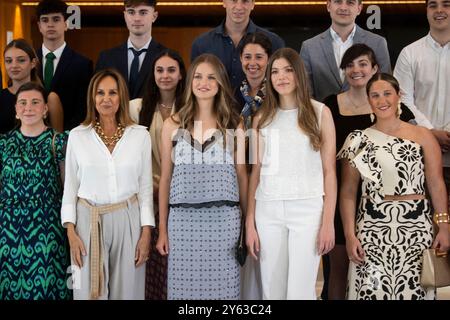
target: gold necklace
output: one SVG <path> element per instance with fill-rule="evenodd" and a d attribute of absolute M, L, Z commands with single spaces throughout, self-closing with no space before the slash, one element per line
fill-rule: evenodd
<path fill-rule="evenodd" d="M 116 131 L 113 136 L 109 137 L 105 134 L 103 129 L 98 121 L 97 120 L 94 126 L 94 129 L 104 143 L 107 147 L 114 146 L 115 146 L 118 141 L 120 140 L 123 135 L 125 128 L 119 123 L 117 127 Z"/>

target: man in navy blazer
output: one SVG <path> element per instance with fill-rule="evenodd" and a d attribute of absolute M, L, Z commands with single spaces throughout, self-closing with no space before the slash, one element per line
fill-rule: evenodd
<path fill-rule="evenodd" d="M 374 50 L 379 66 L 380 72 L 384 72 L 391 73 L 391 67 L 389 54 L 386 39 L 371 32 L 361 29 L 355 22 L 356 17 L 360 14 L 362 7 L 361 0 L 327 0 L 327 9 L 330 15 L 332 22 L 331 27 L 324 32 L 314 37 L 303 42 L 300 53 L 305 65 L 309 78 L 313 97 L 319 101 L 323 101 L 327 96 L 348 90 L 348 84 L 339 67 L 343 55 L 350 46 L 356 43 L 364 43 Z"/>
<path fill-rule="evenodd" d="M 93 67 L 92 61 L 76 52 L 67 45 L 65 41 L 65 32 L 67 29 L 67 7 L 66 3 L 60 0 L 42 0 L 37 7 L 37 17 L 39 30 L 43 37 L 43 44 L 37 51 L 38 58 L 41 63 L 38 73 L 43 82 L 46 83 L 45 75 L 45 69 L 48 59 L 46 58 L 49 53 L 54 54 L 53 67 L 53 75 L 51 79 L 50 85 L 47 90 L 57 93 L 61 101 L 64 113 L 64 130 L 69 130 L 77 126 L 84 120 L 86 113 L 86 103 L 87 88 L 92 75 Z"/>
<path fill-rule="evenodd" d="M 123 2 L 125 7 L 124 16 L 129 33 L 128 41 L 117 47 L 100 52 L 96 67 L 96 71 L 107 68 L 114 68 L 118 70 L 127 82 L 131 99 L 142 97 L 145 81 L 150 71 L 154 57 L 165 48 L 165 47 L 153 40 L 151 35 L 152 29 L 152 25 L 157 18 L 158 14 L 155 10 L 156 1 L 152 0 L 127 0 Z M 132 51 L 139 52 L 139 64 L 137 78 L 134 82 L 131 81 L 130 72 L 132 67 L 132 63 L 135 55 Z"/>

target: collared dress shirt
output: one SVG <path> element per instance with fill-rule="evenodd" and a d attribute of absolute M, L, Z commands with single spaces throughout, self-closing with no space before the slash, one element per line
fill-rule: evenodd
<path fill-rule="evenodd" d="M 59 62 L 61 58 L 63 52 L 66 46 L 66 42 L 64 42 L 62 46 L 61 46 L 57 49 L 53 51 L 51 51 L 44 46 L 44 44 L 42 44 L 42 62 L 43 66 L 42 70 L 45 70 L 46 60 L 45 56 L 46 57 L 48 53 L 53 52 L 56 58 L 53 61 L 53 68 L 54 74 L 57 68 Z"/>
<path fill-rule="evenodd" d="M 148 50 L 149 47 L 152 40 L 152 38 L 150 38 L 150 40 L 142 47 L 138 49 L 132 43 L 130 39 L 127 40 L 128 56 L 128 75 L 130 75 L 130 71 L 133 59 L 134 59 L 134 55 L 131 49 L 130 51 L 130 48 L 132 48 L 137 51 L 144 49 Z M 139 55 L 139 72 L 141 68 L 146 55 L 149 52 L 147 51 Z"/>
<path fill-rule="evenodd" d="M 352 31 L 345 41 L 342 41 L 341 37 L 336 33 L 332 27 L 330 29 L 331 36 L 333 40 L 332 44 L 338 70 L 339 70 L 341 81 L 344 82 L 345 78 L 345 74 L 344 70 L 340 69 L 340 65 L 342 60 L 342 58 L 347 49 L 351 47 L 353 45 L 353 41 L 356 30 L 356 23 Z"/>
<path fill-rule="evenodd" d="M 147 129 L 143 126 L 135 125 L 128 126 L 125 130 L 123 135 L 116 145 L 111 154 L 91 125 L 87 126 L 80 125 L 69 133 L 65 164 L 65 181 L 61 212 L 63 225 L 69 222 L 76 224 L 77 217 L 76 210 L 78 198 L 83 198 L 98 205 L 114 204 L 125 201 L 136 194 L 139 204 L 141 226 L 155 226 L 155 221 L 153 207 L 153 195 L 151 149 L 151 139 Z"/>
<path fill-rule="evenodd" d="M 394 74 L 400 84 L 401 89 L 403 93 L 402 100 L 414 113 L 417 109 L 424 114 L 421 116 L 416 115 L 417 123 L 430 129 L 433 128 L 440 130 L 450 131 L 450 43 L 442 46 L 434 40 L 430 34 L 428 35 L 405 47 L 401 52 L 399 56 L 395 67 Z M 443 153 L 443 162 L 446 167 L 450 167 L 450 152 Z"/>

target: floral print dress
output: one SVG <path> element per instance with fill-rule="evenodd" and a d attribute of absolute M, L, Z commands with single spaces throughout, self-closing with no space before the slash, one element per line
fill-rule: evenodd
<path fill-rule="evenodd" d="M 349 160 L 350 164 L 360 172 L 362 183 L 362 196 L 356 216 L 356 234 L 364 250 L 365 255 L 363 264 L 359 266 L 350 261 L 348 279 L 347 298 L 353 300 L 411 300 L 432 299 L 436 296 L 434 290 L 426 290 L 420 286 L 420 278 L 423 250 L 431 247 L 433 238 L 432 218 L 429 200 L 384 200 L 384 195 L 396 195 L 425 194 L 424 160 L 422 147 L 414 141 L 388 135 L 373 128 L 366 129 L 353 131 L 348 137 L 337 157 Z"/>

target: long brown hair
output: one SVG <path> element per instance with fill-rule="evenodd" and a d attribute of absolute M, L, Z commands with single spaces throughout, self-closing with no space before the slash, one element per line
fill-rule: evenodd
<path fill-rule="evenodd" d="M 165 49 L 155 57 L 145 85 L 146 90 L 144 92 L 142 99 L 142 107 L 139 116 L 139 124 L 150 127 L 153 120 L 154 114 L 157 108 L 157 103 L 160 102 L 161 94 L 155 79 L 155 67 L 157 62 L 163 57 L 169 57 L 178 63 L 178 65 L 181 77 L 177 84 L 175 94 L 175 112 L 178 112 L 182 105 L 182 96 L 184 92 L 186 73 L 185 65 L 182 58 L 176 51 L 169 49 Z"/>
<path fill-rule="evenodd" d="M 116 114 L 116 121 L 126 127 L 134 123 L 130 116 L 129 111 L 129 97 L 127 85 L 125 81 L 120 73 L 114 69 L 103 69 L 105 70 L 98 71 L 92 78 L 89 84 L 87 95 L 87 114 L 85 119 L 82 124 L 86 126 L 90 125 L 94 125 L 99 115 L 96 106 L 95 98 L 99 83 L 106 77 L 112 77 L 116 81 L 118 89 L 119 99 L 119 108 Z"/>
<path fill-rule="evenodd" d="M 215 71 L 216 77 L 218 84 L 218 91 L 214 99 L 213 111 L 216 117 L 217 127 L 225 138 L 225 129 L 236 129 L 239 122 L 239 116 L 234 106 L 235 102 L 231 92 L 231 88 L 227 73 L 225 68 L 219 59 L 215 56 L 211 54 L 202 54 L 193 61 L 188 71 L 186 79 L 186 88 L 183 101 L 185 103 L 178 113 L 180 127 L 189 131 L 193 129 L 194 125 L 194 119 L 197 112 L 198 104 L 192 89 L 193 78 L 198 66 L 203 63 L 209 63 Z"/>
<path fill-rule="evenodd" d="M 3 54 L 3 58 L 8 50 L 12 48 L 16 48 L 21 50 L 25 52 L 29 58 L 30 60 L 30 64 L 34 59 L 35 61 L 35 67 L 31 70 L 30 75 L 30 80 L 31 82 L 35 82 L 42 86 L 42 82 L 39 77 L 37 73 L 38 68 L 40 67 L 39 60 L 36 53 L 32 47 L 25 39 L 20 38 L 18 39 L 12 40 L 12 41 L 8 43 L 4 50 Z M 12 82 L 11 79 L 8 79 L 8 86 L 12 86 Z"/>
<path fill-rule="evenodd" d="M 276 113 L 279 106 L 279 95 L 272 85 L 271 77 L 271 73 L 274 61 L 283 58 L 293 67 L 296 84 L 295 95 L 298 108 L 298 125 L 310 139 L 310 143 L 314 150 L 319 150 L 322 142 L 318 119 L 311 101 L 311 96 L 309 90 L 308 80 L 304 64 L 297 52 L 290 48 L 281 48 L 274 52 L 269 60 L 266 72 L 266 77 L 268 80 L 266 84 L 266 97 L 259 112 L 262 115 L 258 125 L 258 129 L 269 125 L 272 121 Z"/>

